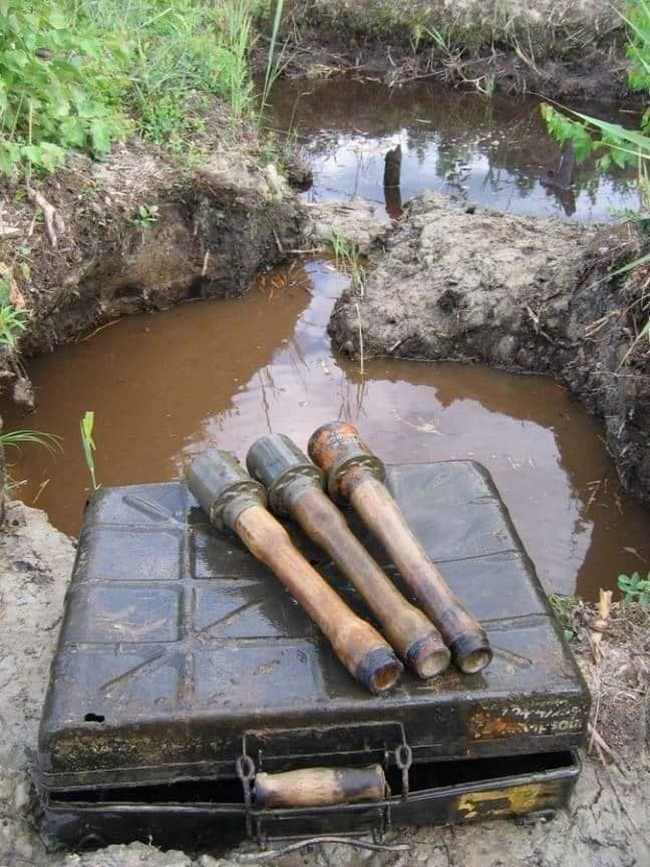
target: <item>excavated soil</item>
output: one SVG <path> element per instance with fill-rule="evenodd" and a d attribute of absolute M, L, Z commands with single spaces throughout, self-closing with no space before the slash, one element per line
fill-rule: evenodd
<path fill-rule="evenodd" d="M 427 194 L 409 204 L 406 219 L 385 237 L 380 249 L 371 255 L 362 297 L 348 291 L 337 301 L 329 328 L 335 345 L 348 355 L 359 356 L 361 342 L 364 355 L 485 363 L 513 371 L 550 374 L 571 390 L 587 410 L 604 418 L 607 445 L 624 487 L 646 501 L 650 499 L 650 360 L 645 339 L 634 341 L 648 317 L 648 267 L 642 267 L 613 279 L 609 272 L 647 251 L 647 238 L 630 223 L 603 232 L 551 221 L 517 217 L 480 209 L 460 210 L 438 194 Z"/>
<path fill-rule="evenodd" d="M 278 857 L 271 862 L 282 867 L 352 867 L 361 864 L 394 867 L 418 864 L 440 867 L 506 867 L 524 863 L 544 867 L 594 867 L 631 867 L 647 863 L 650 856 L 650 790 L 647 783 L 650 763 L 647 747 L 648 688 L 650 684 L 648 658 L 649 612 L 638 609 L 623 611 L 616 608 L 600 643 L 597 665 L 594 661 L 593 609 L 582 606 L 573 615 L 578 660 L 595 696 L 592 719 L 598 735 L 593 756 L 584 757 L 584 768 L 568 810 L 560 811 L 552 821 L 525 825 L 502 821 L 460 827 L 408 829 L 389 832 L 386 843 L 402 850 L 373 852 L 346 845 L 327 844 Z M 0 540 L 0 681 L 3 698 L 0 721 L 0 866 L 9 867 L 233 867 L 237 864 L 267 864 L 250 844 L 224 855 L 165 852 L 143 844 L 113 846 L 93 853 L 75 854 L 56 849 L 39 826 L 38 807 L 31 784 L 30 763 L 35 750 L 38 722 L 61 617 L 64 597 L 74 558 L 74 542 L 51 527 L 44 513 L 15 502 L 9 506 L 5 530 Z"/>
<path fill-rule="evenodd" d="M 257 272 L 285 258 L 287 249 L 295 247 L 300 236 L 301 207 L 273 165 L 262 168 L 244 146 L 240 153 L 213 151 L 195 168 L 179 167 L 154 149 L 136 141 L 117 147 L 105 162 L 96 163 L 78 156 L 64 169 L 38 186 L 43 196 L 56 210 L 62 231 L 55 228 L 56 245 L 33 207 L 9 188 L 4 191 L 3 228 L 10 227 L 11 235 L 2 252 L 2 276 L 10 280 L 14 305 L 28 312 L 28 327 L 19 339 L 20 354 L 36 355 L 87 334 L 129 313 L 166 308 L 186 298 L 239 295 L 247 290 Z M 17 355 L 5 350 L 0 360 L 0 377 L 12 383 L 15 398 L 29 405 L 33 397 Z"/>
<path fill-rule="evenodd" d="M 363 77 L 380 78 L 394 86 L 413 79 L 436 77 L 489 92 L 497 88 L 508 92 L 539 92 L 556 98 L 621 96 L 627 93 L 624 23 L 617 11 L 625 8 L 624 0 L 611 3 L 600 0 L 522 0 L 483 2 L 479 0 L 434 0 L 292 0 L 284 19 L 289 74 L 328 76 L 344 70 Z"/>
<path fill-rule="evenodd" d="M 645 499 L 650 499 L 650 379 L 644 346 L 628 351 L 646 313 L 646 275 L 637 273 L 612 283 L 605 273 L 645 250 L 644 239 L 627 225 L 604 235 L 591 230 L 485 212 L 465 213 L 438 196 L 428 195 L 410 205 L 404 223 L 388 231 L 378 247 L 376 223 L 364 220 L 365 244 L 372 253 L 363 298 L 349 293 L 338 302 L 330 327 L 335 344 L 350 355 L 359 354 L 359 324 L 365 355 L 480 361 L 513 370 L 550 373 L 571 388 L 589 410 L 605 417 L 607 442 L 625 486 Z M 213 152 L 196 168 L 179 167 L 149 147 L 131 144 L 118 148 L 104 164 L 79 159 L 40 187 L 65 224 L 53 246 L 38 215 L 10 189 L 2 215 L 3 277 L 11 282 L 13 304 L 29 311 L 30 323 L 19 348 L 24 354 L 43 352 L 89 333 L 130 312 L 164 308 L 191 296 L 242 294 L 259 271 L 304 245 L 304 212 L 273 167 L 261 168 L 242 154 Z M 478 3 L 313 0 L 293 3 L 291 69 L 327 73 L 347 67 L 396 82 L 435 74 L 452 81 L 490 81 L 507 90 L 539 89 L 548 94 L 589 94 L 606 88 L 611 95 L 625 90 L 621 23 L 608 4 L 592 2 Z M 387 841 L 410 849 L 377 853 L 331 844 L 274 859 L 282 867 L 422 864 L 461 867 L 530 863 L 542 867 L 644 864 L 650 857 L 650 763 L 647 749 L 648 627 L 644 612 L 621 613 L 604 635 L 595 663 L 589 611 L 580 615 L 578 658 L 596 696 L 594 725 L 598 735 L 570 805 L 551 822 L 519 826 L 505 821 L 465 827 L 391 832 Z M 58 850 L 41 830 L 30 774 L 40 713 L 74 556 L 74 542 L 51 527 L 45 514 L 16 502 L 8 505 L 0 553 L 0 867 L 127 867 L 146 864 L 164 867 L 208 867 L 262 863 L 246 846 L 226 857 L 166 852 L 139 843 L 81 855 Z M 414 25 L 442 30 L 467 44 L 461 53 L 433 59 L 426 43 L 413 50 Z M 4 352 L 0 373 L 27 405 L 32 398 L 18 355 Z M 313 239 L 327 235 L 328 216 L 314 212 Z"/>

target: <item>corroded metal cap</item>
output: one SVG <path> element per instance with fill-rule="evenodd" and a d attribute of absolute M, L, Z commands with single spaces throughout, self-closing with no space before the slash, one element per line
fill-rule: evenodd
<path fill-rule="evenodd" d="M 383 482 L 386 475 L 384 463 L 373 454 L 361 438 L 357 429 L 349 423 L 338 421 L 322 425 L 312 435 L 308 444 L 308 452 L 310 457 L 327 475 L 328 492 L 333 499 L 340 501 L 347 499 L 345 487 L 342 483 L 348 471 L 356 469 L 366 470 Z"/>
<path fill-rule="evenodd" d="M 236 519 L 245 509 L 255 505 L 266 506 L 267 497 L 265 488 L 250 477 L 234 455 L 229 452 L 215 449 L 199 456 L 185 470 L 185 477 L 188 488 L 208 515 L 212 524 L 220 530 L 233 529 Z"/>
<path fill-rule="evenodd" d="M 323 472 L 315 466 L 290 438 L 282 434 L 268 434 L 259 438 L 249 449 L 246 460 L 248 471 L 252 477 L 263 484 L 268 490 L 269 500 L 272 510 L 279 515 L 285 515 L 291 512 L 291 500 L 307 487 L 325 488 L 325 478 Z"/>

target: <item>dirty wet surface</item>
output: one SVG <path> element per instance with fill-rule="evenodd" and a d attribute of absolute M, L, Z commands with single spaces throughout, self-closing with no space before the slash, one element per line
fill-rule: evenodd
<path fill-rule="evenodd" d="M 397 215 L 400 202 L 394 197 L 386 199 L 383 185 L 384 155 L 399 143 L 402 151 L 401 203 L 426 190 L 437 190 L 464 205 L 472 203 L 516 214 L 559 217 L 563 220 L 609 222 L 624 210 L 638 206 L 634 177 L 617 170 L 600 175 L 590 163 L 578 167 L 571 158 L 562 158 L 560 146 L 547 134 L 537 99 L 510 97 L 498 94 L 489 99 L 475 91 L 454 90 L 432 81 L 418 82 L 391 89 L 384 84 L 341 78 L 326 81 L 280 80 L 272 95 L 276 128 L 292 131 L 314 173 L 314 186 L 303 195 L 309 201 L 346 200 L 358 195 L 375 203 L 379 214 Z M 636 114 L 626 106 L 582 104 L 574 108 L 630 127 Z"/>
<path fill-rule="evenodd" d="M 26 415 L 5 401 L 0 409 L 6 429 L 33 428 L 58 434 L 64 438 L 64 454 L 53 456 L 31 445 L 9 458 L 14 479 L 29 479 L 19 490 L 19 497 L 46 510 L 57 527 L 73 535 L 78 533 L 89 480 L 81 448 L 78 423 L 86 410 L 95 410 L 97 480 L 106 485 L 160 481 L 181 477 L 183 463 L 210 445 L 234 450 L 242 460 L 253 441 L 268 430 L 286 432 L 304 448 L 311 432 L 322 423 L 339 416 L 357 423 L 373 448 L 388 462 L 413 462 L 468 457 L 482 462 L 492 473 L 547 590 L 595 598 L 599 587 L 613 587 L 620 571 L 647 570 L 650 556 L 647 528 L 650 511 L 621 492 L 613 466 L 605 453 L 599 424 L 587 415 L 563 388 L 547 378 L 510 375 L 483 367 L 379 359 L 368 362 L 362 378 L 357 363 L 332 355 L 326 329 L 332 305 L 348 281 L 327 261 L 309 261 L 270 271 L 243 299 L 188 302 L 169 312 L 135 316 L 119 322 L 78 343 L 33 360 L 28 367 L 39 405 L 35 413 Z"/>

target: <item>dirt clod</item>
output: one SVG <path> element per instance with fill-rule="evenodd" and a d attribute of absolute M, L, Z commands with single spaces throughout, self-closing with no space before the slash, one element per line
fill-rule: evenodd
<path fill-rule="evenodd" d="M 406 219 L 383 240 L 388 252 L 371 255 L 363 299 L 344 294 L 335 307 L 329 327 L 336 347 L 359 351 L 359 302 L 365 357 L 387 355 L 424 360 L 450 360 L 485 363 L 512 371 L 549 374 L 566 384 L 589 411 L 605 418 L 607 446 L 626 489 L 650 501 L 650 362 L 648 352 L 628 355 L 641 326 L 640 310 L 645 282 L 632 275 L 610 281 L 609 271 L 641 254 L 645 242 L 635 227 L 626 224 L 603 232 L 549 220 L 517 217 L 481 209 L 469 214 L 439 195 L 430 192 L 409 204 Z"/>

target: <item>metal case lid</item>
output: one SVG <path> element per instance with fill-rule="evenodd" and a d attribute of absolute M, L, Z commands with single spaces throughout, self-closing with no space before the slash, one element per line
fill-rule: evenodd
<path fill-rule="evenodd" d="M 271 573 L 251 557 L 235 537 L 215 531 L 181 482 L 99 489 L 87 509 L 40 729 L 38 763 L 41 786 L 49 790 L 235 775 L 235 760 L 248 750 L 268 769 L 287 767 L 299 757 L 369 761 L 407 742 L 416 757 L 461 758 L 563 749 L 582 743 L 590 703 L 586 687 L 550 610 L 534 570 L 487 471 L 472 461 L 392 466 L 386 480 L 409 523 L 454 590 L 485 625 L 495 652 L 491 666 L 471 677 L 454 669 L 426 683 L 406 671 L 398 688 L 379 698 L 366 693 L 337 661 L 323 637 Z M 354 609 L 369 617 L 362 603 L 324 555 L 288 524 L 288 529 L 309 560 L 341 590 Z M 376 543 L 349 514 L 351 526 L 390 575 L 396 575 Z"/>

